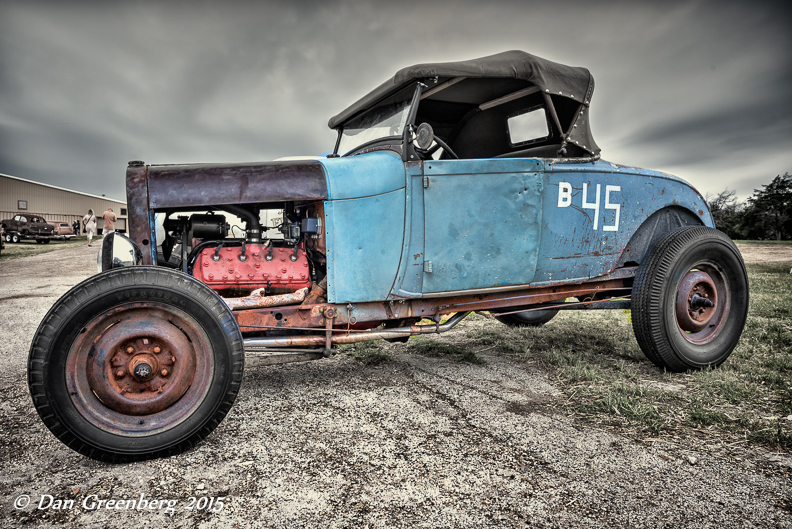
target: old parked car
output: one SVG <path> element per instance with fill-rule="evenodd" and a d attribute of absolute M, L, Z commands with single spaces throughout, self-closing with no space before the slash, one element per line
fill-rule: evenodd
<path fill-rule="evenodd" d="M 70 224 L 63 222 L 57 222 L 55 223 L 50 223 L 53 227 L 53 233 L 58 236 L 65 237 L 74 236 L 74 231 Z"/>
<path fill-rule="evenodd" d="M 6 242 L 12 242 L 16 243 L 23 238 L 36 238 L 37 242 L 49 242 L 48 237 L 53 234 L 53 226 L 46 221 L 43 217 L 36 215 L 30 215 L 23 213 L 19 213 L 14 215 L 11 219 L 5 219 L 0 222 L 5 230 L 6 234 Z"/>
<path fill-rule="evenodd" d="M 328 121 L 338 134 L 333 153 L 313 159 L 238 164 L 155 165 L 131 161 L 126 174 L 131 236 L 105 236 L 99 260 L 102 272 L 70 290 L 48 311 L 33 340 L 28 363 L 29 387 L 36 407 L 46 426 L 71 449 L 103 461 L 126 461 L 179 453 L 211 433 L 232 406 L 241 384 L 246 352 L 267 353 L 266 364 L 331 356 L 337 344 L 377 339 L 404 340 L 415 335 L 448 331 L 472 311 L 489 311 L 506 325 L 540 325 L 562 310 L 631 308 L 634 332 L 645 355 L 658 366 L 675 372 L 716 366 L 724 362 L 738 342 L 747 317 L 748 286 L 743 259 L 730 239 L 715 229 L 705 200 L 690 184 L 672 175 L 604 161 L 590 131 L 589 112 L 595 82 L 587 69 L 562 65 L 516 51 L 463 62 L 423 64 L 406 68 Z M 245 221 L 245 237 L 228 237 L 229 215 Z"/>

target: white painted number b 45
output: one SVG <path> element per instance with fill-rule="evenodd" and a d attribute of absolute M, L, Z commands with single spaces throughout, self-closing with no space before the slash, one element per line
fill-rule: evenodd
<path fill-rule="evenodd" d="M 613 225 L 602 225 L 602 231 L 618 231 L 619 227 L 620 212 L 621 203 L 611 203 L 611 193 L 619 193 L 621 190 L 620 186 L 606 185 L 605 190 L 604 209 L 615 210 L 615 219 Z M 582 190 L 582 208 L 594 210 L 593 230 L 598 230 L 600 213 L 600 184 L 596 184 L 595 199 L 593 202 L 588 202 L 588 195 L 589 191 L 588 184 L 584 182 Z M 558 207 L 568 207 L 572 205 L 572 184 L 565 182 L 559 182 Z"/>

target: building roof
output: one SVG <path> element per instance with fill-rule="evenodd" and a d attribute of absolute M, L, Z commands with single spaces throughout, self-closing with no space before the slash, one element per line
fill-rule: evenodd
<path fill-rule="evenodd" d="M 34 181 L 18 177 L 0 173 L 0 177 L 4 177 L 33 184 L 51 188 L 72 193 L 108 201 L 126 205 L 126 201 L 122 201 L 111 198 L 105 196 L 101 196 L 78 191 L 60 187 L 49 184 Z"/>

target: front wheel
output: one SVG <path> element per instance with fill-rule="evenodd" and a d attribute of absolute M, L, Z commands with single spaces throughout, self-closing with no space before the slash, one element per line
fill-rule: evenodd
<path fill-rule="evenodd" d="M 164 269 L 133 267 L 112 270 L 92 277 L 75 287 L 57 301 L 41 323 L 34 337 L 28 360 L 28 383 L 35 406 L 45 425 L 67 446 L 91 458 L 109 462 L 125 462 L 177 454 L 195 445 L 217 426 L 231 408 L 241 384 L 244 362 L 244 355 L 241 333 L 231 312 L 211 289 L 184 274 Z"/>
<path fill-rule="evenodd" d="M 747 275 L 741 254 L 729 237 L 717 230 L 705 227 L 682 228 L 668 235 L 656 246 L 648 260 L 641 265 L 635 277 L 632 299 L 632 324 L 637 341 L 645 355 L 658 366 L 676 372 L 718 366 L 726 360 L 738 343 L 747 318 L 749 295 Z"/>

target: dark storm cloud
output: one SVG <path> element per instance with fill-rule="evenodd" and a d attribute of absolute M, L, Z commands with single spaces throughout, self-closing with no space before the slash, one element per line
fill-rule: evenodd
<path fill-rule="evenodd" d="M 127 160 L 140 159 L 153 163 L 264 160 L 288 155 L 325 153 L 336 137 L 326 126 L 327 120 L 402 67 L 419 62 L 460 60 L 519 48 L 559 62 L 588 67 L 598 81 L 592 108 L 593 131 L 606 159 L 678 172 L 704 191 L 718 191 L 727 185 L 744 195 L 779 172 L 792 169 L 789 93 L 792 45 L 786 3 L 691 2 L 660 5 L 561 3 L 489 2 L 458 1 L 366 3 L 341 0 L 309 3 L 195 2 L 130 2 L 116 5 L 100 2 L 0 2 L 0 172 L 119 198 L 124 196 L 123 174 Z"/>
<path fill-rule="evenodd" d="M 628 146 L 644 149 L 650 145 L 660 145 L 671 151 L 671 162 L 686 164 L 700 163 L 713 154 L 722 155 L 729 153 L 745 156 L 753 152 L 761 152 L 767 149 L 784 149 L 784 142 L 778 139 L 792 140 L 792 101 L 782 88 L 792 86 L 792 72 L 775 72 L 770 76 L 776 79 L 752 79 L 760 86 L 777 86 L 772 90 L 755 89 L 753 96 L 702 110 L 693 110 L 688 115 L 672 121 L 645 125 L 632 139 Z"/>

